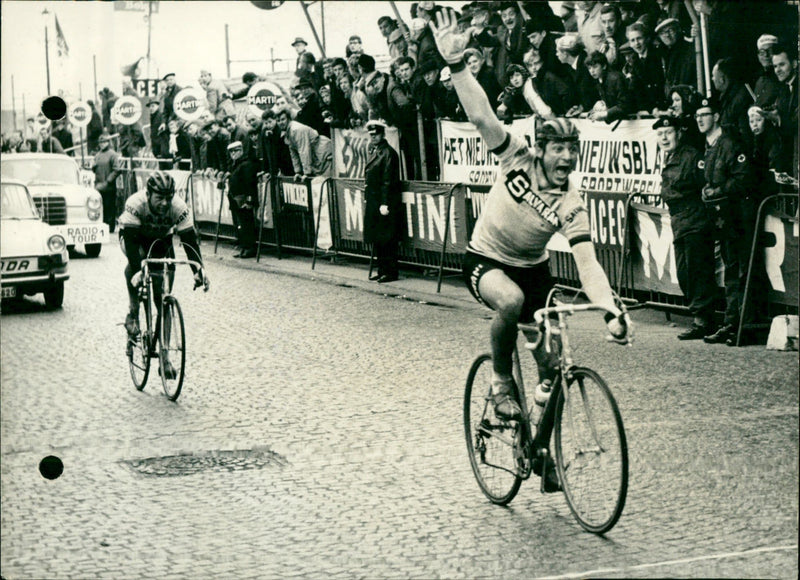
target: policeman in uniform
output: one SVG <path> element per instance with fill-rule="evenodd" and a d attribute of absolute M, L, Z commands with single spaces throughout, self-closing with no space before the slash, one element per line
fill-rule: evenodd
<path fill-rule="evenodd" d="M 751 167 L 743 145 L 720 125 L 720 105 L 715 99 L 703 99 L 695 114 L 700 133 L 705 136 L 706 144 L 703 167 L 705 182 L 702 192 L 702 198 L 713 214 L 723 262 L 726 305 L 723 324 L 715 333 L 704 337 L 706 343 L 726 343 L 731 346 L 735 345 L 738 331 L 756 213 L 755 203 L 751 196 L 754 185 Z M 708 266 L 713 269 L 713 262 Z"/>
<path fill-rule="evenodd" d="M 692 326 L 677 336 L 678 340 L 696 340 L 711 335 L 713 331 L 714 302 L 717 292 L 714 270 L 714 222 L 700 194 L 705 184 L 703 154 L 681 137 L 685 128 L 682 120 L 671 117 L 660 117 L 652 127 L 657 133 L 658 143 L 664 155 L 661 196 L 669 208 L 679 285 L 688 302 L 689 311 L 693 317 Z"/>

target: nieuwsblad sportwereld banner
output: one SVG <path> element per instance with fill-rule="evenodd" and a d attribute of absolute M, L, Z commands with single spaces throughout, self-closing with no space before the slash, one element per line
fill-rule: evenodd
<path fill-rule="evenodd" d="M 440 119 L 439 130 L 441 180 L 447 182 L 480 185 L 491 185 L 496 181 L 499 163 L 497 159 L 489 150 L 480 134 L 473 124 L 466 122 L 454 122 Z M 535 133 L 535 117 L 518 119 L 505 126 L 511 134 L 523 137 L 532 147 Z"/>
<path fill-rule="evenodd" d="M 333 176 L 338 178 L 363 179 L 369 153 L 370 137 L 367 131 L 362 129 L 346 129 L 334 128 L 332 135 L 334 154 L 334 171 Z M 385 133 L 385 137 L 390 146 L 400 153 L 399 138 L 399 133 L 396 127 L 389 127 Z M 401 154 L 401 165 L 403 159 Z"/>
<path fill-rule="evenodd" d="M 451 200 L 450 191 L 453 184 L 421 182 L 403 182 L 402 207 L 405 214 L 405 231 L 402 243 L 416 249 L 441 251 L 446 237 L 448 252 L 462 253 L 466 250 L 467 234 L 467 226 L 464 211 L 464 191 L 462 187 L 455 187 Z M 336 194 L 339 228 L 338 236 L 342 239 L 363 242 L 364 217 L 366 205 L 364 182 L 360 180 L 334 179 L 334 185 Z"/>
<path fill-rule="evenodd" d="M 625 194 L 638 193 L 645 202 L 652 205 L 660 205 L 662 153 L 657 144 L 656 132 L 652 130 L 653 119 L 628 120 L 610 124 L 583 119 L 572 119 L 580 133 L 580 156 L 578 165 L 572 176 L 577 187 L 582 191 Z"/>

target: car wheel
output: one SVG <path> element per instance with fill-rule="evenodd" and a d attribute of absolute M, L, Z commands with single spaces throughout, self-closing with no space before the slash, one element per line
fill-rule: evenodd
<path fill-rule="evenodd" d="M 64 283 L 60 282 L 54 286 L 45 290 L 44 295 L 46 306 L 51 309 L 57 309 L 61 307 L 63 303 L 64 293 Z"/>
<path fill-rule="evenodd" d="M 85 244 L 85 254 L 89 257 L 94 258 L 99 256 L 101 250 L 102 244 Z"/>

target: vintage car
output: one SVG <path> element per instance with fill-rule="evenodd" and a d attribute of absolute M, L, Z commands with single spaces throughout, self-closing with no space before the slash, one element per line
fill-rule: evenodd
<path fill-rule="evenodd" d="M 109 241 L 109 227 L 103 221 L 103 205 L 100 193 L 83 183 L 79 166 L 73 158 L 63 154 L 33 153 L 22 153 L 10 155 L 4 155 L 0 161 L 0 173 L 4 179 L 11 179 L 20 181 L 26 185 L 43 220 L 54 227 L 65 239 L 70 250 L 79 244 L 83 245 L 86 255 L 96 257 L 100 254 L 102 243 Z"/>
<path fill-rule="evenodd" d="M 43 222 L 25 184 L 3 177 L 0 185 L 2 196 L 0 212 L 0 285 L 3 299 L 20 298 L 25 295 L 44 294 L 45 304 L 50 308 L 60 308 L 63 302 L 65 281 L 69 278 L 68 269 L 69 257 L 65 238 L 53 227 Z"/>

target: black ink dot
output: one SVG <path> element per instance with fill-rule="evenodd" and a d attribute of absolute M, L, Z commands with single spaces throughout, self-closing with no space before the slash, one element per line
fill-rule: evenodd
<path fill-rule="evenodd" d="M 46 456 L 39 462 L 39 471 L 44 478 L 51 480 L 58 478 L 63 473 L 63 464 L 60 458 L 53 456 Z"/>

